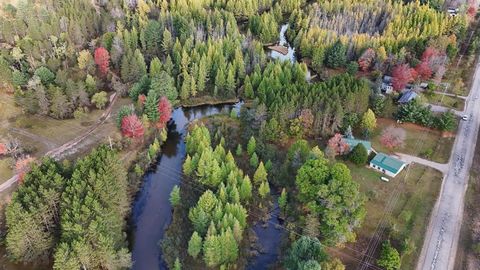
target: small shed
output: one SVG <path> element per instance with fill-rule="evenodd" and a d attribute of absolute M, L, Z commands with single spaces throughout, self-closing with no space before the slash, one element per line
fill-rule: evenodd
<path fill-rule="evenodd" d="M 393 157 L 387 155 L 382 153 L 377 153 L 377 154 L 370 162 L 370 167 L 387 175 L 391 177 L 395 177 L 396 176 L 405 168 L 406 164 L 402 161 Z"/>
<path fill-rule="evenodd" d="M 384 77 L 383 75 L 382 81 L 380 87 L 381 92 L 387 94 L 389 94 L 393 92 L 393 78 L 390 76 L 385 75 Z"/>
<path fill-rule="evenodd" d="M 371 153 L 372 149 L 371 142 L 369 141 L 364 140 L 360 140 L 353 138 L 343 138 L 343 139 L 347 145 L 348 143 L 349 149 L 349 151 L 353 150 L 353 148 L 359 144 L 362 144 L 366 149 L 369 155 Z"/>

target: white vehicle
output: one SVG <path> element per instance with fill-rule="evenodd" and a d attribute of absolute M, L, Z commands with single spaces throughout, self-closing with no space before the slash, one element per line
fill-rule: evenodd
<path fill-rule="evenodd" d="M 461 119 L 464 121 L 468 121 L 468 115 L 463 115 Z"/>
<path fill-rule="evenodd" d="M 389 179 L 385 177 L 381 176 L 383 177 L 380 177 L 381 180 L 385 182 L 389 182 Z"/>

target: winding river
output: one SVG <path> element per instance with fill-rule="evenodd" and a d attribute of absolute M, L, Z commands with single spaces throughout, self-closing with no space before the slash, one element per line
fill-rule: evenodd
<path fill-rule="evenodd" d="M 172 221 L 172 207 L 169 201 L 169 195 L 174 186 L 180 184 L 182 167 L 186 152 L 185 137 L 187 132 L 186 128 L 191 121 L 219 113 L 223 110 L 240 109 L 242 102 L 213 106 L 212 105 L 186 108 L 181 107 L 174 110 L 169 127 L 168 138 L 162 148 L 162 155 L 157 164 L 155 171 L 145 174 L 143 181 L 143 185 L 137 196 L 132 209 L 132 220 L 133 224 L 132 237 L 132 249 L 133 269 L 163 270 L 168 268 L 163 259 L 159 242 L 163 239 L 165 231 Z M 279 211 L 276 202 L 267 223 L 258 222 L 252 229 L 258 238 L 257 243 L 260 247 L 259 255 L 250 259 L 246 269 L 253 270 L 266 269 L 277 261 L 283 230 L 278 228 L 279 222 L 278 217 Z M 288 48 L 288 53 L 284 55 L 275 51 L 268 52 L 272 58 L 293 62 L 297 61 L 295 54 L 295 48 L 291 47 L 285 38 L 285 34 L 288 28 L 288 24 L 281 26 L 278 44 Z M 310 77 L 310 71 L 307 71 L 307 81 Z M 277 196 L 273 195 L 273 200 L 276 201 Z"/>
<path fill-rule="evenodd" d="M 234 104 L 211 106 L 203 106 L 188 108 L 178 108 L 173 111 L 172 116 L 172 120 L 169 125 L 169 130 L 168 137 L 162 148 L 162 154 L 157 164 L 155 171 L 145 175 L 142 188 L 139 191 L 133 206 L 132 213 L 133 230 L 132 235 L 132 259 L 134 263 L 132 269 L 146 270 L 167 269 L 166 265 L 162 258 L 161 250 L 159 243 L 163 238 L 165 231 L 172 220 L 172 207 L 169 201 L 169 195 L 174 186 L 180 184 L 181 178 L 182 165 L 186 154 L 186 146 L 184 140 L 187 132 L 186 128 L 191 121 L 204 117 L 220 113 L 223 110 L 240 109 L 242 102 Z"/>

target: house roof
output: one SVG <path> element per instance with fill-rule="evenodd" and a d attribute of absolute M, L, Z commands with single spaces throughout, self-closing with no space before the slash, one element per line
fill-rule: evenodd
<path fill-rule="evenodd" d="M 382 153 L 378 153 L 371 161 L 371 164 L 375 165 L 381 168 L 391 172 L 395 174 L 399 172 L 401 168 L 405 165 L 405 163 L 397 159 Z"/>
<path fill-rule="evenodd" d="M 407 103 L 416 98 L 418 95 L 415 91 L 411 90 L 408 90 L 404 92 L 398 101 L 400 103 Z"/>
<path fill-rule="evenodd" d="M 372 147 L 371 148 L 371 143 L 370 141 L 360 140 L 352 138 L 344 138 L 343 140 L 349 145 L 350 149 L 352 149 L 357 145 L 362 143 L 367 150 L 368 151 L 370 151 Z"/>

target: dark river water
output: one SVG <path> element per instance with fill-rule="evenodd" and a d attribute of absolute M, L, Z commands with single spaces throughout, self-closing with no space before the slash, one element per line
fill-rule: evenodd
<path fill-rule="evenodd" d="M 237 111 L 241 107 L 241 103 L 237 103 L 232 105 L 210 106 L 203 106 L 191 108 L 179 108 L 175 109 L 172 115 L 172 120 L 169 125 L 169 131 L 168 138 L 162 148 L 162 154 L 157 164 L 155 171 L 145 175 L 143 186 L 139 192 L 133 206 L 132 213 L 132 218 L 134 227 L 132 234 L 132 258 L 134 262 L 133 269 L 146 270 L 167 269 L 166 265 L 162 258 L 161 250 L 159 246 L 159 241 L 163 239 L 164 233 L 172 220 L 172 209 L 169 199 L 169 195 L 174 186 L 180 184 L 182 167 L 183 161 L 186 155 L 186 148 L 184 140 L 186 135 L 186 128 L 191 121 L 207 116 L 217 114 L 224 110 L 230 110 L 234 107 Z"/>
<path fill-rule="evenodd" d="M 137 196 L 132 209 L 132 220 L 133 224 L 132 235 L 132 249 L 133 269 L 144 270 L 168 269 L 163 260 L 159 243 L 163 238 L 165 232 L 172 220 L 172 207 L 169 201 L 169 195 L 174 186 L 180 184 L 183 160 L 186 156 L 186 146 L 184 141 L 186 134 L 186 128 L 191 121 L 207 116 L 217 114 L 224 110 L 228 111 L 232 109 L 239 110 L 242 102 L 230 105 L 212 106 L 205 106 L 190 108 L 178 108 L 174 110 L 170 124 L 168 138 L 162 148 L 162 154 L 154 171 L 145 175 L 143 185 Z M 282 231 L 276 228 L 278 212 L 276 205 L 272 211 L 272 215 L 266 227 L 259 223 L 252 228 L 257 235 L 259 244 L 262 248 L 262 252 L 248 263 L 247 269 L 265 269 L 277 260 Z"/>

